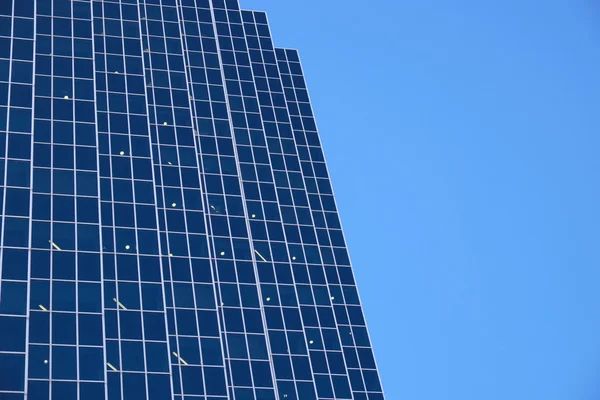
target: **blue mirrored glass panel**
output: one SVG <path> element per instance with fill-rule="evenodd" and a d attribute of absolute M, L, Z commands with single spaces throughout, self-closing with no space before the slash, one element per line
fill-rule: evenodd
<path fill-rule="evenodd" d="M 285 400 L 384 399 L 298 52 L 274 46 L 265 12 L 241 10 L 237 0 L 4 0 L 0 4 L 0 399 L 163 400 Z"/>

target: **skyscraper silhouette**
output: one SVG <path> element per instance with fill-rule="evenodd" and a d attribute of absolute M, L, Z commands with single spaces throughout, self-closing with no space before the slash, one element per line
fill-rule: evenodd
<path fill-rule="evenodd" d="M 236 0 L 0 0 L 0 400 L 239 400 L 384 399 L 297 51 L 274 48 L 265 13 L 240 10 Z"/>

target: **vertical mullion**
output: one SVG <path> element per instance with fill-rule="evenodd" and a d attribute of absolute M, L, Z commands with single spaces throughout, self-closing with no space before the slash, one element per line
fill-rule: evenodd
<path fill-rule="evenodd" d="M 80 380 L 80 362 L 79 328 L 79 289 L 78 260 L 79 244 L 77 239 L 78 235 L 77 200 L 77 144 L 75 135 L 76 129 L 76 124 L 77 116 L 75 112 L 75 104 L 76 100 L 75 95 L 75 54 L 74 50 L 75 36 L 73 6 L 73 2 L 70 2 L 71 14 L 71 18 L 70 22 L 72 35 L 71 40 L 71 51 L 72 55 L 71 62 L 72 71 L 71 84 L 71 103 L 73 119 L 73 158 L 74 162 L 73 167 L 73 197 L 75 214 L 73 220 L 75 236 L 74 251 L 75 274 L 74 279 L 75 303 L 75 325 L 76 329 L 75 340 L 75 351 L 76 373 L 77 381 Z M 78 382 L 76 392 L 80 398 L 81 386 Z"/>
<path fill-rule="evenodd" d="M 163 314 L 164 318 L 168 365 L 169 370 L 171 391 L 171 399 L 175 399 L 175 386 L 173 383 L 173 368 L 170 360 L 172 353 L 169 337 L 167 299 L 165 287 L 166 284 L 164 279 L 165 261 L 162 252 L 160 225 L 160 217 L 158 209 L 159 205 L 156 188 L 156 177 L 153 160 L 154 162 L 152 143 L 152 122 L 150 118 L 150 105 L 148 99 L 148 86 L 146 80 L 147 74 L 149 74 L 151 85 L 153 89 L 151 70 L 146 64 L 144 53 L 143 39 L 144 35 L 142 18 L 145 22 L 146 26 L 146 37 L 149 48 L 147 10 L 145 1 L 140 1 L 137 5 L 138 11 L 138 18 L 140 38 L 141 59 L 144 79 L 144 94 L 148 125 L 148 145 L 150 153 L 151 165 L 151 170 L 153 182 L 153 194 L 155 206 L 156 228 L 158 248 L 158 255 L 160 270 L 160 282 L 162 294 L 162 299 L 164 310 Z M 144 11 L 142 16 L 141 10 L 142 6 Z M 155 124 L 157 123 L 155 114 Z M 150 64 L 151 60 L 149 56 Z"/>
<path fill-rule="evenodd" d="M 150 144 L 152 159 L 153 160 L 152 167 L 154 171 L 155 165 L 159 166 L 161 175 L 161 182 L 160 189 L 157 190 L 156 179 L 154 182 L 155 192 L 158 197 L 159 190 L 162 198 L 162 214 L 158 209 L 158 200 L 157 203 L 157 213 L 159 217 L 162 215 L 165 230 L 164 235 L 166 248 L 169 259 L 167 268 L 171 271 L 171 261 L 172 255 L 168 235 L 169 231 L 166 211 L 167 207 L 165 192 L 165 184 L 163 176 L 160 136 L 158 131 L 160 124 L 158 118 L 155 84 L 152 78 L 153 67 L 152 64 L 152 58 L 150 55 L 149 60 L 149 67 L 144 66 L 144 72 L 149 74 L 152 83 L 151 88 L 153 95 L 153 105 L 148 104 L 154 115 L 154 124 L 156 128 L 156 143 L 152 139 L 152 134 L 150 134 Z M 170 281 L 169 281 L 171 297 L 172 309 L 175 331 L 171 334 L 168 323 L 166 327 L 167 335 L 167 342 L 170 346 L 172 336 L 178 339 L 178 335 L 177 316 L 175 310 L 175 306 L 174 289 L 172 273 L 170 272 Z M 148 4 L 144 1 L 146 19 L 146 34 L 149 54 L 151 55 L 152 51 L 150 43 L 150 34 L 147 13 L 147 8 Z M 169 75 L 169 90 L 170 88 L 170 73 L 166 43 L 166 38 L 162 37 L 165 44 L 165 56 L 167 60 L 167 75 Z M 173 358 L 172 349 L 170 349 L 168 361 L 171 369 L 173 368 Z M 183 374 L 179 373 L 181 395 L 183 398 Z M 163 236 L 159 223 L 158 227 L 159 237 L 159 245 L 162 250 L 162 245 L 161 240 Z M 175 119 L 172 107 L 171 109 L 172 125 L 176 138 L 175 125 Z M 153 146 L 156 146 L 158 159 L 156 164 L 154 164 L 154 155 Z M 179 340 L 175 340 L 175 344 L 178 355 L 182 355 L 179 348 Z M 161 1 L 155 6 L 160 7 L 162 18 L 163 12 L 163 6 Z M 165 304 L 166 314 L 168 317 L 168 309 L 166 301 Z M 181 363 L 179 362 L 177 368 L 181 371 Z M 164 17 L 161 22 L 164 31 Z M 173 383 L 173 393 L 175 393 L 175 386 Z M 167 284 L 163 279 L 163 287 Z M 172 375 L 172 381 L 175 376 Z"/>
<path fill-rule="evenodd" d="M 127 76 L 128 75 L 126 59 L 126 53 L 124 25 L 124 19 L 121 13 L 120 22 L 123 34 L 121 36 L 120 40 L 122 44 L 123 52 L 122 57 L 123 63 L 124 89 L 124 95 L 127 101 L 125 103 L 127 119 L 127 134 L 130 153 L 122 156 L 129 157 L 130 163 L 132 198 L 132 203 L 134 223 L 135 239 L 135 256 L 137 261 L 138 275 L 137 285 L 139 292 L 140 309 L 139 309 L 141 325 L 141 340 L 145 379 L 146 394 L 149 395 L 148 369 L 144 323 L 144 316 L 143 307 L 140 259 L 140 251 L 138 229 L 138 222 L 136 206 L 136 201 L 135 178 L 133 162 L 134 160 L 132 152 L 133 148 L 131 138 L 132 131 L 129 117 L 130 113 L 128 100 L 129 96 Z M 110 149 L 111 159 L 115 155 L 111 142 Z M 123 4 L 120 0 L 119 4 Z M 110 108 L 110 100 L 109 102 L 109 110 Z M 115 233 L 116 231 L 116 223 L 115 225 Z"/>
<path fill-rule="evenodd" d="M 101 184 L 100 161 L 100 150 L 97 131 L 95 135 L 96 159 L 97 170 L 96 173 L 98 214 L 99 246 L 100 281 L 101 299 L 101 317 L 103 353 L 104 398 L 108 400 L 109 393 L 108 384 L 108 370 L 107 365 L 108 361 L 107 346 L 105 300 L 104 258 L 104 250 L 102 224 L 102 207 Z M 95 125 L 98 126 L 98 87 L 97 82 L 95 38 L 94 25 L 95 16 L 94 7 L 94 0 L 89 0 L 90 8 L 91 39 L 92 53 L 92 61 L 94 69 L 93 74 L 94 106 L 94 115 Z"/>
<path fill-rule="evenodd" d="M 102 32 L 93 32 L 94 40 L 94 65 L 96 68 L 96 55 L 101 54 L 103 61 L 103 71 L 100 72 L 104 75 L 105 87 L 100 93 L 105 97 L 107 106 L 105 111 L 107 122 L 108 131 L 110 131 L 110 116 L 108 84 L 108 74 L 109 76 L 106 47 L 106 24 L 107 20 L 104 18 L 105 8 L 101 6 L 102 10 L 102 16 L 98 17 L 93 13 L 93 22 L 97 17 L 101 24 Z M 102 242 L 101 255 L 101 266 L 103 271 L 102 276 L 103 303 L 102 307 L 103 313 L 103 335 L 105 359 L 104 372 L 106 381 L 106 400 L 110 396 L 108 364 L 116 361 L 109 359 L 107 350 L 109 341 L 106 334 L 106 295 L 105 291 L 106 285 L 104 278 L 104 247 Z M 112 237 L 115 247 L 109 251 L 112 257 L 116 275 L 116 236 L 114 224 L 114 201 L 112 193 L 113 182 L 112 171 L 112 167 L 107 179 L 111 184 L 110 208 L 113 225 L 108 228 L 112 231 Z M 100 237 L 102 237 L 105 227 L 102 220 L 102 179 L 100 147 L 97 135 L 98 178 L 99 196 L 100 207 L 99 211 L 100 215 Z M 116 310 L 117 326 L 117 334 L 116 343 L 119 348 L 119 356 L 118 371 L 113 373 L 119 373 L 120 391 L 120 398 L 123 399 L 123 387 L 122 360 L 120 353 L 121 335 L 119 309 L 117 306 Z M 104 53 L 96 53 L 95 42 L 95 37 L 101 37 L 103 44 Z M 119 300 L 118 291 L 118 285 L 115 277 L 115 298 Z M 109 151 L 108 159 L 110 160 L 111 146 L 109 134 L 107 131 Z M 95 88 L 96 92 L 95 99 L 99 96 L 96 83 Z M 96 105 L 96 121 L 98 121 L 98 108 Z M 96 70 L 93 78 L 95 82 L 98 74 Z M 97 0 L 96 4 L 104 4 Z M 92 13 L 93 11 L 93 2 L 92 4 Z"/>
<path fill-rule="evenodd" d="M 33 13 L 33 25 L 34 29 L 33 33 L 34 43 L 32 57 L 32 102 L 31 125 L 30 169 L 29 224 L 29 238 L 28 247 L 27 286 L 26 322 L 25 337 L 25 363 L 24 396 L 27 399 L 28 391 L 29 369 L 29 353 L 30 331 L 31 288 L 31 261 L 33 234 L 33 178 L 34 165 L 33 161 L 34 151 L 34 143 L 35 99 L 35 89 L 34 89 L 36 70 L 36 64 L 35 63 L 37 44 L 35 40 L 37 32 L 36 16 L 37 12 L 37 2 L 34 2 Z M 0 259 L 0 279 L 2 275 L 2 264 Z M 8 146 L 6 146 L 6 159 L 8 159 Z M 9 81 L 12 81 L 12 76 L 9 75 Z M 4 194 L 6 196 L 6 188 Z M 3 203 L 6 204 L 6 199 Z"/>

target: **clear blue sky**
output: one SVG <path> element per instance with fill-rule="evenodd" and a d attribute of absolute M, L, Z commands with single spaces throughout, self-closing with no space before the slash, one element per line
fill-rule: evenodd
<path fill-rule="evenodd" d="M 597 400 L 600 396 L 600 4 L 596 0 L 420 1 L 396 0 L 241 0 L 242 7 L 267 11 L 277 46 L 296 48 L 300 51 L 385 389 L 388 400 Z"/>

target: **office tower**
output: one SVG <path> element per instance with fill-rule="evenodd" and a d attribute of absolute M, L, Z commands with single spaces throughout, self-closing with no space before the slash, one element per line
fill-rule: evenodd
<path fill-rule="evenodd" d="M 0 5 L 0 173 L 1 227 L 0 280 L 0 400 L 239 400 L 384 399 L 381 388 L 297 52 L 273 47 L 266 16 L 263 12 L 240 11 L 237 0 L 1 0 Z"/>

